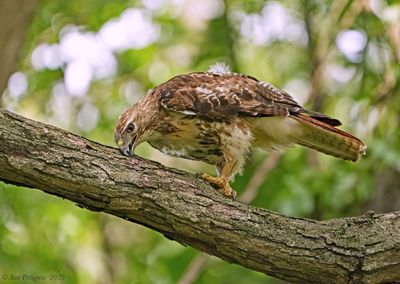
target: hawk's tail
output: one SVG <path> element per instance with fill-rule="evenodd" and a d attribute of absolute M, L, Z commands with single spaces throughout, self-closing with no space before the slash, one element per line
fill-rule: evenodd
<path fill-rule="evenodd" d="M 361 155 L 365 154 L 366 146 L 364 142 L 352 135 L 344 131 L 338 129 L 326 123 L 306 115 L 299 114 L 291 117 L 302 123 L 302 134 L 296 137 L 296 143 L 324 153 L 333 156 L 347 160 L 356 161 L 360 159 Z"/>

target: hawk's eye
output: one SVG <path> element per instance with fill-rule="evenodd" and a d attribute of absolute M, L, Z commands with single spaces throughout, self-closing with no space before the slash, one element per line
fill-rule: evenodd
<path fill-rule="evenodd" d="M 126 129 L 127 132 L 129 133 L 133 131 L 134 129 L 135 128 L 133 123 L 129 123 L 129 124 Z"/>

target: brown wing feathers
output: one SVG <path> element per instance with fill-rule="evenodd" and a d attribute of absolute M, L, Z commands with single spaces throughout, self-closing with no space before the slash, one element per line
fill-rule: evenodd
<path fill-rule="evenodd" d="M 194 115 L 199 115 L 207 118 L 216 119 L 239 115 L 240 116 L 287 116 L 293 114 L 303 113 L 333 126 L 337 126 L 341 125 L 340 121 L 319 113 L 302 108 L 287 92 L 279 90 L 269 83 L 261 82 L 254 78 L 249 76 L 237 74 L 217 74 L 200 72 L 176 76 L 167 82 L 161 85 L 157 88 L 160 93 L 160 104 L 167 109 Z"/>
<path fill-rule="evenodd" d="M 177 76 L 168 81 L 157 88 L 159 92 L 161 105 L 167 109 L 190 114 L 203 116 L 204 118 L 217 119 L 228 118 L 232 116 L 287 116 L 293 111 L 298 110 L 302 108 L 286 93 L 282 92 L 281 93 L 270 84 L 260 82 L 251 77 L 237 74 L 225 74 L 199 73 L 201 72 Z"/>
<path fill-rule="evenodd" d="M 197 115 L 207 119 L 228 119 L 233 116 L 261 117 L 266 116 L 290 116 L 300 122 L 303 134 L 297 138 L 297 143 L 324 153 L 348 160 L 357 161 L 365 151 L 366 147 L 362 141 L 348 133 L 334 127 L 341 125 L 340 121 L 314 111 L 308 110 L 298 105 L 288 93 L 279 90 L 269 83 L 261 82 L 252 77 L 233 73 L 217 73 L 199 72 L 176 76 L 156 89 L 159 93 L 161 105 L 166 109 L 184 113 L 188 115 Z"/>

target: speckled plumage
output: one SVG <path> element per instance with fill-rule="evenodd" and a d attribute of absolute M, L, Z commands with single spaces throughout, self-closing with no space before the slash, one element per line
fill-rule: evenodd
<path fill-rule="evenodd" d="M 222 70 L 218 67 L 218 71 L 189 73 L 177 76 L 149 91 L 145 97 L 121 115 L 115 129 L 115 140 L 125 155 L 132 155 L 135 146 L 142 142 L 146 141 L 152 146 L 167 154 L 195 160 L 200 160 L 215 165 L 219 172 L 219 178 L 210 180 L 222 187 L 227 195 L 231 194 L 228 182 L 243 166 L 251 147 L 259 147 L 263 149 L 279 149 L 298 144 L 344 159 L 356 161 L 365 150 L 366 146 L 361 140 L 334 127 L 340 125 L 339 121 L 319 113 L 305 109 L 296 103 L 289 94 L 276 88 L 269 83 L 261 82 L 252 77 Z"/>

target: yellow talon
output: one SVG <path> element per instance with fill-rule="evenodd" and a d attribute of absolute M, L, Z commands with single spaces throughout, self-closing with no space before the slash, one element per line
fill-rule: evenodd
<path fill-rule="evenodd" d="M 230 187 L 229 182 L 227 179 L 220 177 L 214 177 L 204 173 L 202 176 L 202 178 L 206 180 L 212 184 L 216 186 L 221 190 L 224 195 L 234 200 L 236 197 L 236 192 Z"/>

